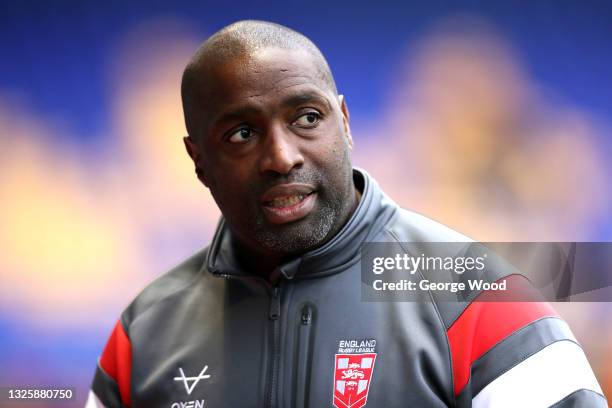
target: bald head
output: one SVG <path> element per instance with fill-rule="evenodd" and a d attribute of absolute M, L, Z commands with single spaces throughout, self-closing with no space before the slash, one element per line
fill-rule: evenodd
<path fill-rule="evenodd" d="M 194 121 L 194 112 L 199 110 L 202 96 L 201 92 L 206 86 L 206 75 L 216 66 L 238 59 L 247 59 L 252 55 L 267 48 L 277 48 L 285 50 L 306 52 L 312 59 L 317 71 L 317 75 L 328 89 L 337 95 L 337 90 L 331 71 L 325 58 L 317 47 L 305 36 L 293 30 L 281 25 L 268 22 L 252 20 L 247 20 L 234 23 L 225 27 L 213 35 L 200 46 L 184 70 L 182 79 L 181 90 L 185 120 L 188 133 L 193 137 L 197 133 Z"/>

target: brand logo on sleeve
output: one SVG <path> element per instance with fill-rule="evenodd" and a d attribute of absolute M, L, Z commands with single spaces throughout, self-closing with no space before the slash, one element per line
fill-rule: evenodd
<path fill-rule="evenodd" d="M 333 405 L 338 408 L 359 408 L 366 405 L 370 385 L 377 353 L 375 352 L 376 340 L 343 340 L 339 342 L 338 352 L 335 356 L 334 383 Z"/>

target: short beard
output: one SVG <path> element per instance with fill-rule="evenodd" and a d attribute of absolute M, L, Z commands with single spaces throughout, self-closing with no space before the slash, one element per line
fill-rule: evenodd
<path fill-rule="evenodd" d="M 292 255 L 305 252 L 318 246 L 324 242 L 336 224 L 339 217 L 341 216 L 340 209 L 327 206 L 320 209 L 316 215 L 317 217 L 314 224 L 290 226 L 286 227 L 284 231 L 272 231 L 269 227 L 265 227 L 262 222 L 258 220 L 253 236 L 254 240 L 266 251 L 273 252 L 284 256 L 288 255 Z"/>
<path fill-rule="evenodd" d="M 316 186 L 317 204 L 313 212 L 304 218 L 287 224 L 273 225 L 268 222 L 260 209 L 253 208 L 250 216 L 245 217 L 249 225 L 242 222 L 241 228 L 233 228 L 230 221 L 230 229 L 241 232 L 248 235 L 238 238 L 241 243 L 251 251 L 267 256 L 286 258 L 307 252 L 323 245 L 335 236 L 348 220 L 355 208 L 356 201 L 353 177 L 353 171 L 348 149 L 345 149 L 342 160 L 336 162 L 335 168 L 328 168 L 325 173 L 304 169 L 300 169 L 287 176 L 275 176 L 251 192 L 251 197 L 258 197 L 267 189 L 276 184 L 300 182 Z M 332 174 L 332 179 L 322 177 L 323 174 Z"/>
<path fill-rule="evenodd" d="M 347 152 L 339 168 L 347 172 L 344 185 L 339 189 L 328 189 L 317 192 L 320 206 L 318 210 L 303 220 L 299 220 L 292 225 L 283 225 L 278 228 L 271 228 L 264 220 L 261 215 L 255 218 L 253 237 L 260 247 L 266 251 L 284 256 L 296 255 L 306 252 L 322 245 L 334 236 L 346 222 L 353 209 L 353 173 Z M 308 181 L 321 180 L 311 174 Z M 328 182 L 319 182 L 318 185 L 332 185 Z"/>

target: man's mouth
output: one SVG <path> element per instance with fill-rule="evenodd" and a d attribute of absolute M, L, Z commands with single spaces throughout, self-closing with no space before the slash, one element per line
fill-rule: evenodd
<path fill-rule="evenodd" d="M 304 195 L 302 194 L 284 197 L 280 197 L 265 203 L 263 203 L 267 206 L 275 208 L 284 208 L 291 207 L 303 201 L 305 197 L 313 193 Z"/>
<path fill-rule="evenodd" d="M 284 184 L 275 186 L 270 189 L 263 194 L 260 200 L 265 216 L 270 223 L 277 224 L 282 224 L 298 220 L 307 216 L 313 209 L 316 202 L 316 192 L 312 186 L 301 184 Z"/>

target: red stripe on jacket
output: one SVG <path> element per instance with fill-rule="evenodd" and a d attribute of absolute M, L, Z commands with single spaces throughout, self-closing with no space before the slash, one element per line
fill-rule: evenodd
<path fill-rule="evenodd" d="M 548 303 L 539 301 L 541 297 L 525 278 L 519 275 L 512 275 L 497 282 L 507 281 L 507 290 L 503 292 L 485 291 L 478 295 L 450 327 L 447 332 L 450 346 L 453 372 L 455 396 L 459 394 L 469 382 L 471 366 L 476 360 L 501 341 L 523 327 L 541 318 L 551 316 L 558 316 Z"/>
<path fill-rule="evenodd" d="M 131 400 L 130 390 L 131 374 L 131 346 L 130 341 L 120 321 L 118 321 L 114 328 L 110 337 L 100 358 L 100 364 L 105 373 L 111 376 L 117 382 L 122 403 L 127 406 L 130 406 Z"/>

